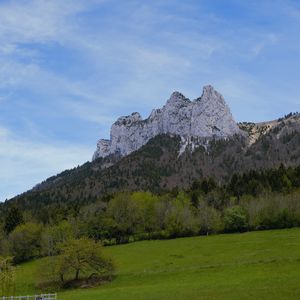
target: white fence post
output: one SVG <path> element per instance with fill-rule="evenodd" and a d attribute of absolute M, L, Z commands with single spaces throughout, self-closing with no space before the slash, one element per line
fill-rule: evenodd
<path fill-rule="evenodd" d="M 23 300 L 36 300 L 40 298 L 38 297 L 42 297 L 43 300 L 57 300 L 57 293 L 52 293 L 54 294 L 44 294 L 36 295 L 16 296 L 12 296 L 8 297 L 4 296 L 1 297 L 0 300 L 18 300 L 16 299 Z"/>

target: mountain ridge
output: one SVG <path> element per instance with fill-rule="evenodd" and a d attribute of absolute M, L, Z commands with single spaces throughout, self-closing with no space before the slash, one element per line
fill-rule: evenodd
<path fill-rule="evenodd" d="M 141 115 L 137 112 L 132 113 L 131 115 L 119 117 L 115 123 L 111 126 L 110 136 L 110 140 L 104 139 L 100 139 L 97 144 L 97 148 L 93 156 L 93 160 L 102 157 L 118 153 L 122 156 L 125 156 L 145 145 L 150 139 L 158 135 L 163 134 L 178 135 L 182 137 L 182 146 L 186 145 L 187 140 L 202 138 L 206 139 L 211 138 L 225 138 L 230 137 L 236 134 L 242 134 L 231 113 L 229 108 L 221 94 L 214 89 L 210 84 L 203 88 L 202 96 L 194 100 L 189 99 L 179 92 L 173 92 L 171 96 L 163 107 L 158 109 L 153 109 L 148 118 L 142 119 Z M 198 147 L 200 143 L 193 146 Z"/>
<path fill-rule="evenodd" d="M 37 207 L 42 207 L 45 203 L 60 206 L 64 203 L 90 203 L 121 191 L 136 191 L 141 190 L 159 193 L 177 188 L 186 189 L 194 182 L 211 176 L 220 184 L 228 182 L 233 174 L 279 167 L 280 165 L 296 167 L 300 165 L 300 115 L 296 114 L 276 121 L 276 126 L 266 132 L 261 130 L 260 135 L 254 143 L 249 143 L 249 136 L 245 130 L 245 135 L 236 135 L 227 139 L 214 139 L 208 140 L 207 145 L 199 147 L 191 151 L 192 144 L 188 145 L 183 153 L 179 156 L 181 136 L 159 135 L 151 139 L 146 145 L 124 157 L 116 154 L 94 160 L 74 169 L 65 171 L 48 179 L 34 188 L 14 198 L 12 203 L 17 202 L 25 209 L 35 203 Z"/>
<path fill-rule="evenodd" d="M 254 170 L 278 167 L 282 164 L 286 166 L 300 166 L 300 113 L 289 114 L 276 120 L 258 123 L 246 122 L 235 123 L 230 110 L 221 94 L 214 90 L 213 86 L 204 86 L 202 96 L 192 101 L 179 92 L 174 92 L 162 108 L 153 110 L 144 121 L 138 112 L 125 117 L 121 117 L 112 125 L 111 140 L 100 140 L 107 149 L 105 155 L 95 155 L 93 160 L 71 170 L 67 170 L 42 182 L 30 190 L 13 198 L 12 202 L 22 203 L 24 207 L 32 205 L 31 202 L 44 203 L 53 204 L 91 202 L 121 191 L 148 190 L 157 193 L 175 188 L 188 188 L 193 182 L 204 178 L 213 177 L 221 184 L 228 181 L 234 173 L 241 173 Z M 144 135 L 140 142 L 133 145 L 129 143 L 129 147 L 122 151 L 116 151 L 120 142 L 119 137 L 125 137 L 125 146 L 128 133 L 132 132 L 139 136 L 145 128 L 149 130 L 147 123 L 151 128 L 161 129 Z M 213 131 L 216 124 L 220 130 Z M 133 134 L 133 141 L 137 138 Z M 193 113 L 195 117 L 192 122 Z"/>

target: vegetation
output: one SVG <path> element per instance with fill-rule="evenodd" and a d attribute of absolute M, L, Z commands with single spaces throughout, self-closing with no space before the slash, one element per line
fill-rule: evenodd
<path fill-rule="evenodd" d="M 199 181 L 195 181 L 189 189 L 183 190 L 175 189 L 171 191 L 156 195 L 149 192 L 123 192 L 112 196 L 105 201 L 101 200 L 91 204 L 76 208 L 76 215 L 72 210 L 61 214 L 59 209 L 54 217 L 42 222 L 28 211 L 16 217 L 24 222 L 18 225 L 9 233 L 5 230 L 7 222 L 2 225 L 0 255 L 14 257 L 14 262 L 18 263 L 45 256 L 55 256 L 68 250 L 60 245 L 67 245 L 71 242 L 76 244 L 75 240 L 87 238 L 104 245 L 113 245 L 148 239 L 161 239 L 229 232 L 242 232 L 256 230 L 287 228 L 300 226 L 300 167 L 292 168 L 285 168 L 282 164 L 279 168 L 259 171 L 252 171 L 242 174 L 234 174 L 227 185 L 217 184 L 214 179 L 210 178 Z M 7 210 L 7 214 L 10 220 L 14 221 L 11 215 L 11 210 Z"/>
<path fill-rule="evenodd" d="M 3 229 L 4 230 L 6 234 L 8 234 L 13 231 L 16 227 L 24 222 L 23 217 L 20 211 L 17 207 L 13 206 L 12 206 L 7 213 L 5 219 Z"/>
<path fill-rule="evenodd" d="M 103 279 L 103 275 L 107 279 L 111 279 L 114 270 L 114 266 L 111 259 L 106 258 L 103 254 L 101 245 L 86 238 L 76 239 L 78 240 L 73 239 L 60 245 L 60 255 L 55 258 L 54 275 L 58 277 L 63 287 L 73 282 L 77 283 L 83 277 L 87 283 L 92 279 Z"/>
<path fill-rule="evenodd" d="M 254 299 L 291 300 L 300 298 L 299 278 L 300 270 L 299 252 L 300 248 L 300 229 L 286 229 L 234 234 L 228 234 L 196 237 L 159 241 L 145 241 L 103 248 L 104 253 L 112 257 L 116 264 L 116 276 L 113 281 L 94 288 L 74 289 L 59 291 L 58 295 L 60 300 L 92 300 L 97 299 L 110 300 L 121 299 L 154 300 L 163 299 L 186 300 L 190 299 L 241 300 Z M 16 270 L 16 294 L 33 294 L 39 290 L 35 286 L 41 268 L 47 266 L 52 258 L 44 258 L 19 265 Z"/>
<path fill-rule="evenodd" d="M 292 299 L 294 295 L 300 296 L 295 281 L 299 274 L 296 268 L 299 258 L 294 252 L 280 256 L 285 250 L 299 247 L 298 242 L 289 242 L 278 232 L 215 236 L 172 241 L 152 241 L 157 240 L 223 233 L 238 233 L 252 231 L 300 227 L 300 126 L 290 118 L 299 118 L 298 113 L 282 118 L 279 124 L 269 131 L 263 128 L 264 133 L 256 142 L 249 146 L 245 137 L 236 137 L 226 140 L 213 140 L 191 152 L 187 151 L 178 156 L 180 137 L 157 136 L 142 148 L 122 159 L 117 156 L 102 158 L 50 178 L 34 189 L 0 205 L 0 281 L 2 294 L 14 293 L 15 267 L 21 293 L 33 291 L 38 287 L 45 289 L 95 286 L 113 280 L 117 265 L 117 277 L 102 290 L 96 289 L 91 292 L 67 292 L 62 294 L 63 299 L 75 299 L 81 295 L 80 299 L 96 299 L 100 294 L 103 299 L 124 299 L 119 292 L 125 290 L 130 299 L 144 299 L 145 294 L 150 299 L 194 299 L 199 297 L 218 299 L 240 299 L 243 290 L 260 299 Z M 286 280 L 286 286 L 291 288 L 283 294 L 277 289 L 279 280 Z M 282 231 L 295 240 L 299 235 L 299 230 Z M 116 259 L 116 263 L 105 254 L 111 252 Z M 27 275 L 31 267 L 36 269 L 38 276 L 33 272 Z M 289 273 L 285 277 L 277 275 L 280 271 Z M 229 279 L 230 287 L 225 286 L 224 278 Z M 134 244 L 127 243 L 143 240 L 153 240 Z M 280 235 L 280 244 L 276 245 L 275 238 Z M 259 290 L 253 293 L 250 284 Z M 242 236 L 249 236 L 249 242 L 244 240 Z M 252 124 L 244 124 L 245 128 L 251 128 Z M 278 250 L 285 243 L 286 248 Z M 129 244 L 116 247 L 115 244 Z M 113 246 L 104 249 L 103 245 Z M 261 253 L 266 248 L 269 252 Z M 256 243 L 262 247 L 258 249 Z"/>
<path fill-rule="evenodd" d="M 10 234 L 8 238 L 10 243 L 11 253 L 13 257 L 14 255 L 14 260 L 16 263 L 28 260 L 37 257 L 41 256 L 41 241 L 42 227 L 40 224 L 32 223 L 26 223 L 16 227 Z"/>
<path fill-rule="evenodd" d="M 210 177 L 214 178 L 218 184 L 228 184 L 234 172 L 238 174 L 248 173 L 251 169 L 256 171 L 276 169 L 283 163 L 286 167 L 290 166 L 294 168 L 300 165 L 300 114 L 294 114 L 286 117 L 271 129 L 267 126 L 261 126 L 259 130 L 259 137 L 252 145 L 246 136 L 235 136 L 226 140 L 210 140 L 192 139 L 200 146 L 192 151 L 186 151 L 179 155 L 180 147 L 180 137 L 176 136 L 160 135 L 152 139 L 145 145 L 138 150 L 123 158 L 117 155 L 100 158 L 92 162 L 88 162 L 81 166 L 63 172 L 50 178 L 33 189 L 0 206 L 0 215 L 7 212 L 14 205 L 22 212 L 30 211 L 30 214 L 41 222 L 48 223 L 55 219 L 59 220 L 72 214 L 76 216 L 82 207 L 100 200 L 104 202 L 108 201 L 112 195 L 124 191 L 130 192 L 139 191 L 150 191 L 155 194 L 163 194 L 175 188 L 186 190 L 191 187 L 194 181 L 200 181 Z M 251 131 L 253 124 L 243 124 L 242 128 L 247 128 Z M 188 145 L 187 150 L 192 150 L 192 146 Z"/>
<path fill-rule="evenodd" d="M 13 294 L 15 291 L 15 269 L 12 265 L 12 260 L 10 257 L 4 258 L 0 258 L 0 281 L 1 293 L 2 295 L 6 295 Z"/>

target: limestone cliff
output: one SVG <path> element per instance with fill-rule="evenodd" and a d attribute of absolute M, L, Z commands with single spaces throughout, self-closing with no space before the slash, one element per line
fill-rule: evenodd
<path fill-rule="evenodd" d="M 229 108 L 226 103 L 222 95 L 215 90 L 212 86 L 208 85 L 203 88 L 202 96 L 192 101 L 187 98 L 179 92 L 174 92 L 166 103 L 162 108 L 153 110 L 148 118 L 143 120 L 140 114 L 136 112 L 128 116 L 121 117 L 112 125 L 110 135 L 110 140 L 100 139 L 97 144 L 97 149 L 94 154 L 93 159 L 101 157 L 105 157 L 111 154 L 118 154 L 125 156 L 145 145 L 150 139 L 160 134 L 164 134 L 177 135 L 181 136 L 182 144 L 183 149 L 189 144 L 199 140 L 215 138 L 225 138 L 242 133 L 234 120 Z"/>

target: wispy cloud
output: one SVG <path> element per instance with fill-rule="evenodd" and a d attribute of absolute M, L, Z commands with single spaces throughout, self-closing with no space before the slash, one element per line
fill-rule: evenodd
<path fill-rule="evenodd" d="M 61 1 L 55 0 L 51 1 L 41 0 L 34 0 L 28 1 L 24 0 L 20 1 L 12 0 L 14 1 L 3 1 L 0 5 L 0 39 L 6 39 L 6 45 L 35 42 L 47 42 L 51 41 L 56 42 L 64 42 L 64 37 L 70 29 L 70 23 L 66 21 L 75 14 L 83 10 L 85 6 L 81 1 Z"/>
<path fill-rule="evenodd" d="M 89 159 L 93 151 L 92 146 L 101 135 L 107 138 L 111 123 L 119 115 L 125 115 L 137 110 L 146 118 L 153 108 L 162 106 L 173 90 L 179 90 L 191 98 L 200 96 L 203 84 L 211 83 L 217 87 L 231 106 L 237 120 L 260 120 L 274 118 L 298 108 L 299 67 L 297 63 L 300 44 L 299 6 L 297 1 L 243 1 L 227 0 L 225 6 L 219 1 L 181 1 L 91 0 L 87 1 L 75 0 L 12 0 L 0 2 L 0 127 L 0 162 L 3 167 L 0 171 L 0 177 L 5 184 L 0 182 L 0 194 L 10 190 L 12 195 L 65 167 L 70 167 L 82 157 Z M 8 182 L 15 182 L 13 187 L 7 188 Z M 64 160 L 71 164 L 65 165 Z"/>
<path fill-rule="evenodd" d="M 7 128 L 0 128 L 0 163 L 1 167 L 0 176 L 1 187 L 0 194 L 0 201 L 12 197 L 17 193 L 21 193 L 31 188 L 35 185 L 40 182 L 42 178 L 46 178 L 64 170 L 81 164 L 90 159 L 92 148 L 81 145 L 64 144 L 60 142 L 40 143 L 35 143 L 19 137 L 14 136 Z"/>

